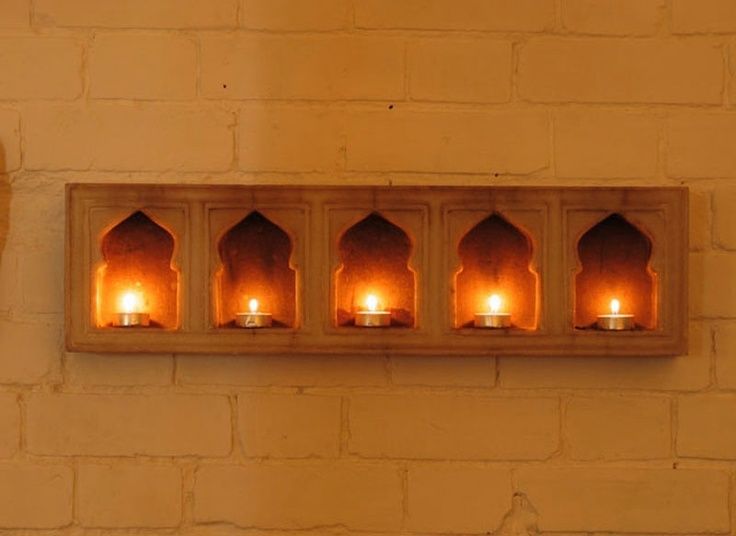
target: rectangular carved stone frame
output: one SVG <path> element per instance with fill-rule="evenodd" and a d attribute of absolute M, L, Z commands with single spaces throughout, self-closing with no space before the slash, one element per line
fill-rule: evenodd
<path fill-rule="evenodd" d="M 663 356 L 687 353 L 688 189 L 675 187 L 537 187 L 223 186 L 116 184 L 71 184 L 67 186 L 66 265 L 66 346 L 70 351 L 265 354 L 483 355 L 494 356 Z M 175 245 L 170 265 L 178 271 L 178 325 L 172 329 L 141 328 L 125 329 L 101 326 L 95 317 L 96 272 L 104 261 L 100 244 L 106 232 L 135 211 L 143 211 L 172 234 Z M 611 214 L 618 214 L 646 235 L 651 243 L 649 266 L 656 275 L 655 328 L 613 333 L 574 327 L 575 277 L 579 271 L 578 242 L 587 230 Z M 232 225 L 256 210 L 289 235 L 292 248 L 289 263 L 296 275 L 296 313 L 293 326 L 252 330 L 223 327 L 218 321 L 217 272 L 221 266 L 217 241 Z M 471 227 L 495 213 L 520 229 L 532 245 L 530 267 L 536 274 L 535 329 L 482 330 L 456 325 L 455 278 L 462 268 L 457 246 Z M 413 243 L 408 265 L 415 275 L 414 328 L 373 328 L 336 325 L 335 271 L 341 263 L 337 245 L 346 227 L 375 212 L 402 229 Z"/>

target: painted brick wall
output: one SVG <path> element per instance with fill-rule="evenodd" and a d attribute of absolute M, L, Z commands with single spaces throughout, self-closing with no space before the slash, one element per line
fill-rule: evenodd
<path fill-rule="evenodd" d="M 736 74 L 736 1 L 715 0 L 0 0 L 0 533 L 14 536 L 157 535 L 222 536 L 472 534 L 736 534 Z M 466 358 L 137 356 L 68 354 L 63 351 L 63 186 L 68 181 L 198 183 L 521 184 L 685 184 L 691 188 L 691 350 L 676 359 Z"/>

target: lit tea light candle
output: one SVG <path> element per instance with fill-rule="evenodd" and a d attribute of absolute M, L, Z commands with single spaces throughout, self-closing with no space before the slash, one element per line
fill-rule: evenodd
<path fill-rule="evenodd" d="M 610 305 L 611 314 L 598 315 L 597 320 L 597 326 L 599 330 L 616 331 L 630 330 L 634 328 L 634 314 L 620 314 L 620 309 L 621 305 L 619 300 L 615 298 L 611 300 Z"/>
<path fill-rule="evenodd" d="M 501 311 L 503 302 L 499 295 L 493 294 L 488 298 L 487 303 L 489 308 L 489 312 L 475 313 L 474 322 L 474 327 L 479 328 L 485 328 L 498 329 L 511 327 L 511 313 Z"/>
<path fill-rule="evenodd" d="M 253 297 L 248 303 L 249 312 L 236 313 L 236 325 L 243 328 L 260 328 L 271 327 L 272 323 L 272 313 L 259 312 L 259 301 Z"/>
<path fill-rule="evenodd" d="M 150 325 L 150 314 L 143 311 L 144 298 L 140 292 L 132 291 L 128 291 L 123 294 L 120 301 L 122 311 L 116 313 L 113 322 L 113 327 L 146 327 Z"/>
<path fill-rule="evenodd" d="M 380 303 L 378 297 L 372 294 L 367 296 L 365 303 L 366 310 L 359 310 L 356 314 L 355 321 L 355 325 L 361 327 L 386 327 L 390 326 L 391 320 L 391 312 L 379 309 Z"/>

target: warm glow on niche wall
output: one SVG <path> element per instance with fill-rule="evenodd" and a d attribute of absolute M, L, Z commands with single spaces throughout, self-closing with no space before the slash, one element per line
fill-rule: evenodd
<path fill-rule="evenodd" d="M 178 273 L 171 266 L 175 245 L 174 239 L 170 233 L 139 210 L 104 234 L 101 245 L 104 264 L 98 268 L 95 279 L 96 323 L 98 327 L 118 326 L 135 327 L 155 327 L 172 329 L 178 327 Z"/>
<path fill-rule="evenodd" d="M 633 315 L 634 325 L 640 329 L 655 329 L 657 322 L 656 305 L 657 277 L 650 267 L 652 252 L 652 242 L 646 235 L 620 215 L 614 214 L 599 222 L 584 234 L 578 243 L 579 271 L 575 278 L 575 327 L 587 328 L 596 326 L 598 316 L 613 313 L 612 308 L 617 308 L 619 313 Z"/>
<path fill-rule="evenodd" d="M 339 240 L 339 256 L 341 264 L 335 275 L 336 303 L 336 322 L 338 326 L 355 325 L 357 312 L 390 311 L 390 327 L 414 327 L 415 321 L 416 277 L 408 265 L 412 250 L 412 241 L 403 230 L 377 213 L 372 213 L 346 231 Z"/>
<path fill-rule="evenodd" d="M 527 235 L 500 215 L 493 214 L 475 225 L 460 241 L 458 250 L 461 266 L 455 277 L 456 327 L 473 327 L 476 313 L 496 313 L 502 311 L 510 313 L 511 326 L 526 329 L 535 329 L 537 325 L 538 309 L 538 277 L 532 268 L 532 241 Z"/>
<path fill-rule="evenodd" d="M 269 313 L 273 318 L 272 327 L 294 327 L 296 319 L 296 273 L 290 265 L 292 242 L 287 233 L 259 212 L 253 212 L 226 232 L 219 242 L 218 251 L 222 266 L 216 276 L 218 319 L 219 326 L 235 327 L 238 314 L 248 318 L 257 313 Z"/>

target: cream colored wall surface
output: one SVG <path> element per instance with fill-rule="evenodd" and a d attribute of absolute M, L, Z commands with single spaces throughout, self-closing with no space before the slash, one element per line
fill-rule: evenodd
<path fill-rule="evenodd" d="M 736 1 L 718 0 L 0 0 L 0 535 L 183 535 L 190 536 L 571 534 L 736 534 L 736 103 Z M 351 184 L 688 185 L 691 191 L 690 353 L 676 358 L 512 358 L 266 357 L 93 355 L 65 353 L 62 342 L 63 306 L 64 183 L 95 182 Z"/>

